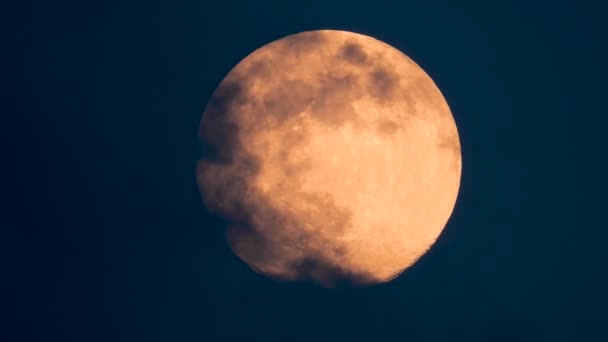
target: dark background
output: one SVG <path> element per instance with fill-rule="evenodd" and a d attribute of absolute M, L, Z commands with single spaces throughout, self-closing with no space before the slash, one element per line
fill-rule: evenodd
<path fill-rule="evenodd" d="M 601 340 L 608 319 L 606 311 L 605 237 L 603 178 L 605 115 L 606 9 L 598 4 L 570 1 L 535 2 L 383 1 L 310 3 L 284 0 L 272 3 L 221 1 L 29 1 L 3 10 L 2 77 L 2 159 L 4 204 L 0 234 L 1 341 L 447 341 L 571 341 Z M 405 52 L 431 75 L 450 104 L 461 134 L 464 176 L 454 214 L 436 245 L 413 267 L 393 282 L 366 289 L 321 289 L 311 285 L 278 283 L 256 274 L 234 256 L 212 226 L 216 223 L 203 207 L 194 178 L 197 127 L 208 98 L 226 73 L 251 51 L 271 41 L 299 31 L 324 28 L 343 29 L 374 36 Z"/>

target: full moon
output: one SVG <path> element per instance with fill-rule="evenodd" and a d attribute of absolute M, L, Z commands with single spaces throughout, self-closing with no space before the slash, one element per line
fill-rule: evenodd
<path fill-rule="evenodd" d="M 280 281 L 311 281 L 325 287 L 344 285 L 367 286 L 389 281 L 416 262 L 437 240 L 453 211 L 459 188 L 461 172 L 461 155 L 458 131 L 449 107 L 439 89 L 422 68 L 400 51 L 372 37 L 346 31 L 321 30 L 298 33 L 272 42 L 254 51 L 233 68 L 215 90 L 203 114 L 199 130 L 202 154 L 197 162 L 197 180 L 205 206 L 226 222 L 225 237 L 233 252 L 255 271 Z"/>

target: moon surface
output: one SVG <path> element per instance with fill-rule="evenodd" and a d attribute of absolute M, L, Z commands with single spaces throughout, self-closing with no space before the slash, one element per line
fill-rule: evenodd
<path fill-rule="evenodd" d="M 345 285 L 367 286 L 391 280 L 417 261 L 438 238 L 453 211 L 459 188 L 461 172 L 461 152 L 456 124 L 447 103 L 432 79 L 414 62 L 400 51 L 372 37 L 345 31 L 321 30 L 294 34 L 270 43 L 254 51 L 233 68 L 214 92 L 203 114 L 199 131 L 202 152 L 197 164 L 197 179 L 205 206 L 226 221 L 225 237 L 234 253 L 257 272 L 281 281 L 311 281 L 326 287 Z"/>

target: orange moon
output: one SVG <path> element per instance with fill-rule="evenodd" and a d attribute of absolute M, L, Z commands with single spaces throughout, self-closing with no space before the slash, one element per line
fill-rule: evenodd
<path fill-rule="evenodd" d="M 343 285 L 367 286 L 391 280 L 413 264 L 433 245 L 445 226 L 454 208 L 461 177 L 461 153 L 457 127 L 447 103 L 432 79 L 413 61 L 397 49 L 372 37 L 345 31 L 321 30 L 294 34 L 270 43 L 254 51 L 231 70 L 215 91 L 203 114 L 199 131 L 202 152 L 197 164 L 197 181 L 206 207 L 226 221 L 225 236 L 233 252 L 255 271 L 281 281 L 312 281 L 324 287 Z"/>

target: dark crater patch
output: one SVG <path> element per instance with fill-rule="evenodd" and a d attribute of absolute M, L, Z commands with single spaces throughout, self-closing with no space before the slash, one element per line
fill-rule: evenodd
<path fill-rule="evenodd" d="M 456 154 L 460 153 L 460 145 L 457 134 L 450 133 L 452 134 L 447 134 L 439 136 L 439 141 L 438 146 L 443 149 L 447 149 L 451 150 Z"/>
<path fill-rule="evenodd" d="M 369 74 L 368 92 L 378 101 L 388 101 L 394 98 L 399 88 L 399 75 L 395 72 L 384 66 L 376 66 Z"/>
<path fill-rule="evenodd" d="M 326 125 L 333 127 L 339 126 L 352 119 L 356 113 L 352 105 L 353 101 L 362 96 L 362 90 L 357 76 L 353 74 L 342 76 L 336 76 L 329 73 L 321 77 L 321 85 L 316 95 L 313 100 L 314 101 L 311 108 L 313 117 Z"/>
<path fill-rule="evenodd" d="M 383 136 L 389 137 L 395 135 L 395 134 L 400 128 L 400 127 L 395 121 L 384 119 L 380 120 L 376 123 L 376 129 L 379 134 Z"/>
<path fill-rule="evenodd" d="M 270 119 L 280 125 L 292 117 L 305 110 L 309 105 L 313 98 L 313 92 L 312 87 L 303 81 L 299 80 L 286 80 L 280 82 L 270 91 L 266 94 L 263 103 L 265 110 Z"/>
<path fill-rule="evenodd" d="M 366 53 L 361 45 L 355 43 L 349 42 L 342 46 L 339 50 L 337 56 L 353 64 L 360 65 L 365 64 L 368 58 Z"/>
<path fill-rule="evenodd" d="M 461 152 L 460 147 L 460 143 L 457 134 L 452 134 L 440 136 L 438 146 L 441 149 L 446 149 L 452 152 L 453 156 L 454 156 L 453 167 L 456 169 L 460 167 L 460 163 L 458 158 Z"/>

